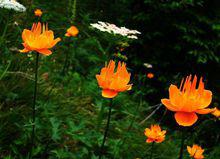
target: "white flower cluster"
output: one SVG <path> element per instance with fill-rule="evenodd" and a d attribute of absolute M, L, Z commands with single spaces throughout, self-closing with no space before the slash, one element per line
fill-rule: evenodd
<path fill-rule="evenodd" d="M 125 27 L 118 27 L 114 24 L 112 24 L 105 22 L 98 21 L 98 23 L 94 23 L 90 24 L 92 27 L 97 29 L 103 32 L 107 32 L 113 34 L 118 34 L 122 36 L 126 37 L 130 39 L 138 39 L 137 34 L 141 34 L 142 33 L 136 30 L 131 30 Z"/>
<path fill-rule="evenodd" d="M 17 11 L 20 12 L 25 12 L 26 10 L 26 9 L 23 5 L 19 3 L 15 0 L 0 0 L 0 8 L 4 8 Z"/>
<path fill-rule="evenodd" d="M 149 63 L 144 63 L 143 65 L 147 68 L 153 68 L 153 65 Z"/>

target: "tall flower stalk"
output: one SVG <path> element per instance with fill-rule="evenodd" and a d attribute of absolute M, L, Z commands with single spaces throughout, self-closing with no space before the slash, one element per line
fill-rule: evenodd
<path fill-rule="evenodd" d="M 116 65 L 115 62 L 112 60 L 111 60 L 108 65 L 107 65 L 101 69 L 101 73 L 96 75 L 96 78 L 100 87 L 102 88 L 102 95 L 105 99 L 106 98 L 110 99 L 110 102 L 108 116 L 107 122 L 104 135 L 103 140 L 101 147 L 100 156 L 99 154 L 99 159 L 101 159 L 101 158 L 103 154 L 103 150 L 108 133 L 109 129 L 110 121 L 111 117 L 112 103 L 113 98 L 117 96 L 119 94 L 118 93 L 126 91 L 131 89 L 132 88 L 132 84 L 129 84 L 131 74 L 127 72 L 126 64 L 119 61 L 116 69 Z"/>
<path fill-rule="evenodd" d="M 77 27 L 76 26 L 72 26 L 70 27 L 66 30 L 65 37 L 69 38 L 67 39 L 68 45 L 67 43 L 68 48 L 72 47 L 71 46 L 72 41 L 70 41 L 70 38 L 73 38 L 74 42 L 73 47 L 74 48 L 69 50 L 72 50 L 73 51 L 73 55 L 72 58 L 75 58 L 75 45 L 77 38 L 78 33 L 79 35 L 79 31 Z M 65 55 L 65 59 L 62 71 L 62 75 L 65 75 L 69 68 L 70 62 L 71 64 L 70 58 L 69 56 L 70 52 L 67 52 Z"/>
<path fill-rule="evenodd" d="M 109 129 L 109 128 L 111 117 L 112 107 L 113 103 L 113 99 L 110 99 L 109 108 L 107 122 L 105 130 L 103 139 L 100 151 L 99 159 L 101 159 L 103 152 L 103 150 L 108 133 Z"/>
<path fill-rule="evenodd" d="M 48 26 L 43 24 L 43 26 L 40 22 L 38 23 L 34 23 L 31 30 L 25 29 L 23 30 L 22 35 L 24 49 L 20 50 L 21 54 L 22 53 L 36 52 L 36 56 L 35 73 L 34 93 L 33 101 L 32 114 L 32 124 L 31 143 L 31 149 L 29 155 L 29 159 L 33 158 L 32 157 L 32 150 L 35 144 L 35 128 L 36 108 L 37 92 L 38 72 L 39 58 L 39 54 L 41 54 L 47 56 L 51 55 L 53 51 L 49 50 L 54 47 L 61 39 L 59 38 L 54 39 L 54 34 L 52 30 L 48 30 Z"/>
<path fill-rule="evenodd" d="M 36 108 L 37 92 L 38 77 L 38 73 L 39 59 L 39 53 L 36 53 L 36 57 L 35 70 L 35 74 L 34 89 L 33 99 L 32 114 L 32 127 L 31 142 L 31 146 L 30 150 L 29 159 L 32 158 L 32 153 L 34 145 L 35 135 L 35 124 L 36 112 Z"/>
<path fill-rule="evenodd" d="M 185 134 L 184 130 L 182 130 L 181 143 L 180 151 L 179 154 L 179 158 L 177 159 L 182 159 L 183 157 L 184 144 L 185 138 Z"/>
<path fill-rule="evenodd" d="M 152 159 L 153 155 L 154 147 L 155 142 L 152 142 L 151 147 L 150 159 Z"/>
<path fill-rule="evenodd" d="M 211 104 L 212 98 L 212 93 L 210 90 L 206 90 L 204 84 L 202 76 L 199 81 L 198 83 L 196 74 L 193 79 L 191 75 L 182 80 L 179 88 L 175 85 L 171 85 L 169 88 L 169 99 L 162 99 L 161 101 L 164 106 L 169 110 L 175 112 L 175 113 L 174 117 L 178 125 L 185 127 L 189 127 L 196 123 L 198 119 L 198 115 L 196 114 L 207 114 L 212 113 L 215 109 L 210 108 L 206 108 Z M 179 155 L 179 159 L 183 159 L 183 153 L 185 137 L 184 131 L 182 129 L 182 134 L 181 145 Z"/>

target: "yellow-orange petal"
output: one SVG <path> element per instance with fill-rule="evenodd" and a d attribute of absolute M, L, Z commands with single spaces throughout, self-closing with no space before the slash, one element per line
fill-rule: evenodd
<path fill-rule="evenodd" d="M 185 112 L 176 112 L 175 115 L 175 119 L 178 124 L 182 126 L 192 126 L 198 119 L 198 115 L 197 117 L 196 113 L 192 112 L 193 113 Z"/>
<path fill-rule="evenodd" d="M 46 49 L 40 49 L 42 50 L 38 50 L 36 51 L 44 55 L 48 56 L 52 54 L 52 52 L 50 50 Z"/>
<path fill-rule="evenodd" d="M 51 45 L 51 47 L 55 46 L 57 43 L 61 41 L 61 38 L 57 38 L 54 40 L 53 41 Z"/>
<path fill-rule="evenodd" d="M 201 109 L 205 108 L 209 106 L 212 100 L 212 92 L 208 90 L 204 90 L 204 91 L 201 97 L 199 109 Z"/>
<path fill-rule="evenodd" d="M 201 114 L 207 114 L 211 113 L 216 109 L 199 109 L 201 110 L 196 110 L 196 113 Z"/>
<path fill-rule="evenodd" d="M 220 110 L 219 109 L 215 107 L 213 113 L 212 111 L 212 115 L 213 115 L 218 118 L 220 117 Z"/>
<path fill-rule="evenodd" d="M 132 88 L 132 84 L 129 84 L 127 90 L 131 90 Z"/>
<path fill-rule="evenodd" d="M 114 91 L 115 90 L 103 89 L 102 92 L 102 96 L 106 98 L 115 98 L 113 97 L 117 96 L 118 92 Z"/>
<path fill-rule="evenodd" d="M 172 105 L 169 99 L 161 99 L 162 104 L 166 106 L 165 107 L 171 111 L 178 111 L 178 108 L 176 106 Z"/>
<path fill-rule="evenodd" d="M 24 53 L 26 53 L 30 51 L 31 50 L 29 50 L 25 48 L 21 50 L 19 50 L 19 52 Z"/>
<path fill-rule="evenodd" d="M 187 150 L 189 153 L 190 155 L 191 153 L 191 147 L 189 146 L 187 146 Z"/>
<path fill-rule="evenodd" d="M 182 109 L 181 108 L 184 103 L 182 102 L 184 102 L 182 97 L 181 94 L 180 90 L 176 87 L 178 86 L 172 85 L 170 85 L 169 90 L 169 97 L 170 101 L 172 104 L 173 105 L 177 106 L 178 109 Z"/>

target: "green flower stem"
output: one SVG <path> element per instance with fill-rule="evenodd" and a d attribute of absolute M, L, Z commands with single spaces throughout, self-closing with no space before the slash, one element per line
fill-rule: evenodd
<path fill-rule="evenodd" d="M 108 134 L 109 127 L 111 115 L 112 106 L 113 102 L 113 99 L 110 99 L 109 108 L 108 117 L 106 126 L 104 135 L 103 140 L 100 151 L 99 159 L 103 158 L 102 157 L 104 145 Z"/>
<path fill-rule="evenodd" d="M 39 57 L 39 53 L 36 53 L 36 57 L 35 72 L 35 76 L 34 91 L 33 100 L 32 115 L 32 127 L 31 142 L 31 146 L 30 150 L 29 159 L 33 158 L 32 157 L 32 153 L 34 145 L 35 135 L 35 123 L 36 111 L 36 107 L 37 91 L 37 87 L 38 77 L 38 73 Z"/>
<path fill-rule="evenodd" d="M 152 159 L 153 155 L 154 147 L 155 142 L 152 142 L 151 147 L 150 159 Z"/>
<path fill-rule="evenodd" d="M 179 158 L 177 159 L 182 159 L 183 157 L 183 151 L 184 147 L 185 135 L 184 131 L 182 129 L 182 137 L 181 142 L 181 146 L 179 154 Z"/>
<path fill-rule="evenodd" d="M 76 14 L 77 4 L 77 0 L 73 0 L 72 13 L 71 22 L 74 23 L 75 22 Z"/>
<path fill-rule="evenodd" d="M 8 29 L 10 18 L 11 11 L 9 11 L 8 14 L 6 21 L 6 23 L 2 34 L 0 40 L 0 47 L 2 45 L 4 37 L 5 37 Z"/>

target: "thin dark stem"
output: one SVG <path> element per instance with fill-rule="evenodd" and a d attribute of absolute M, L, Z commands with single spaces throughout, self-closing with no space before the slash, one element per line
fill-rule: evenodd
<path fill-rule="evenodd" d="M 102 157 L 104 145 L 108 134 L 109 126 L 110 122 L 111 114 L 112 107 L 113 99 L 110 100 L 109 108 L 108 117 L 106 126 L 104 135 L 103 140 L 100 151 L 99 159 L 103 158 Z"/>
<path fill-rule="evenodd" d="M 154 151 L 153 147 L 154 149 L 154 143 L 156 142 L 152 142 L 151 148 L 150 159 L 152 159 L 153 155 L 153 149 Z"/>
<path fill-rule="evenodd" d="M 182 131 L 182 137 L 181 142 L 181 146 L 179 154 L 179 159 L 182 159 L 183 157 L 183 151 L 184 147 L 185 135 L 183 129 Z"/>
<path fill-rule="evenodd" d="M 66 68 L 68 71 L 67 65 L 68 67 L 68 53 L 66 53 L 65 60 L 63 67 L 62 73 L 60 74 L 65 75 L 66 73 Z"/>
<path fill-rule="evenodd" d="M 38 77 L 38 73 L 39 57 L 39 53 L 36 53 L 36 57 L 35 72 L 35 78 L 34 89 L 33 100 L 32 115 L 32 127 L 31 142 L 30 152 L 29 159 L 33 158 L 32 157 L 32 153 L 34 145 L 35 133 L 35 123 L 36 111 L 36 107 L 37 91 L 37 87 Z"/>

